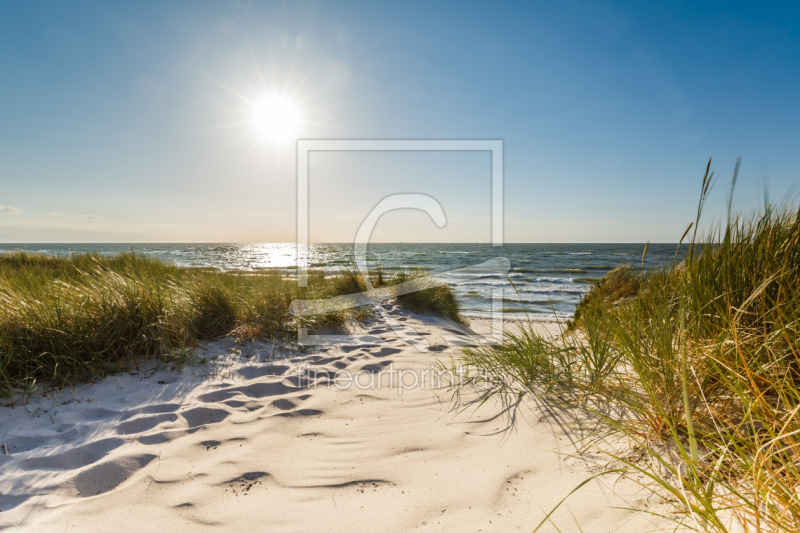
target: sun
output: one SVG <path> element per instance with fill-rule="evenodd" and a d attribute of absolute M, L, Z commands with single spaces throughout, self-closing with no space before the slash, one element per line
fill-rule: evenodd
<path fill-rule="evenodd" d="M 300 115 L 297 106 L 289 99 L 278 97 L 269 97 L 262 100 L 255 105 L 253 111 L 253 121 L 258 133 L 263 139 L 276 142 L 289 141 L 297 135 L 300 124 Z"/>

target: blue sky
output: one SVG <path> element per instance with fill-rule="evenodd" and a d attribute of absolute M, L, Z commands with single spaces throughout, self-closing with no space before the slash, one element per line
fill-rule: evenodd
<path fill-rule="evenodd" d="M 504 139 L 505 233 L 508 242 L 675 242 L 694 216 L 701 177 L 709 156 L 721 178 L 708 209 L 709 220 L 721 215 L 736 156 L 744 157 L 735 202 L 745 210 L 758 205 L 765 184 L 775 201 L 791 194 L 800 177 L 800 9 L 791 3 L 763 5 L 728 2 L 247 2 L 0 2 L 0 242 L 292 242 L 295 237 L 295 138 Z M 380 223 L 373 238 L 385 241 L 486 241 L 489 237 L 489 160 L 487 154 L 318 154 L 312 157 L 310 215 L 312 240 L 348 242 L 366 213 L 387 193 L 420 192 L 436 196 L 448 215 L 448 225 L 439 231 L 418 211 L 391 212 Z M 259 101 L 273 96 L 289 102 L 299 117 L 299 127 L 279 143 L 261 138 L 255 112 Z"/>

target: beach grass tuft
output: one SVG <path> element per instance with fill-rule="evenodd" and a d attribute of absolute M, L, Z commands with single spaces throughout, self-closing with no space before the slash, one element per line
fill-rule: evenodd
<path fill-rule="evenodd" d="M 402 295 L 397 298 L 398 304 L 410 311 L 420 313 L 432 313 L 452 320 L 459 323 L 466 324 L 466 319 L 461 315 L 460 308 L 454 293 L 448 286 L 437 286 Z M 400 284 L 425 275 L 420 273 L 401 271 L 388 278 L 379 270 L 375 277 L 376 287 Z"/>
<path fill-rule="evenodd" d="M 647 509 L 700 531 L 800 531 L 800 209 L 791 205 L 766 205 L 758 214 L 733 215 L 698 238 L 697 228 L 704 203 L 711 190 L 713 175 L 707 170 L 688 251 L 669 266 L 646 273 L 624 267 L 611 270 L 584 298 L 562 338 L 544 338 L 528 328 L 507 335 L 501 346 L 466 349 L 462 359 L 472 374 L 495 384 L 488 395 L 530 395 L 600 426 L 589 439 L 599 443 L 600 434 L 621 436 L 628 443 L 627 452 L 606 448 L 611 462 L 658 496 L 659 503 Z"/>

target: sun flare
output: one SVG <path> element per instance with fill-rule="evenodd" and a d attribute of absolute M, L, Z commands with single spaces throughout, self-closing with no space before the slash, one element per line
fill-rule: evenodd
<path fill-rule="evenodd" d="M 290 140 L 298 133 L 300 118 L 297 106 L 290 100 L 279 97 L 268 97 L 256 104 L 253 113 L 253 121 L 260 136 L 267 140 L 278 142 Z"/>

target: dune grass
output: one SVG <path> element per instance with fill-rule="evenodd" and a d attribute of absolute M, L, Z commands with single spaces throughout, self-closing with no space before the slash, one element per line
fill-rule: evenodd
<path fill-rule="evenodd" d="M 363 279 L 351 272 L 330 276 L 318 271 L 310 272 L 308 288 L 301 288 L 275 271 L 225 273 L 209 269 L 183 268 L 154 259 L 130 253 L 108 257 L 95 254 L 81 254 L 66 258 L 19 252 L 0 254 L 0 395 L 7 397 L 18 391 L 29 392 L 42 385 L 56 387 L 99 378 L 107 374 L 133 368 L 138 357 L 156 357 L 179 365 L 191 357 L 191 348 L 200 340 L 230 335 L 239 339 L 258 338 L 294 340 L 298 326 L 341 328 L 350 317 L 365 319 L 365 311 L 356 310 L 300 319 L 289 314 L 289 305 L 293 299 L 324 298 L 363 290 Z M 448 287 L 437 287 L 411 296 L 410 304 L 416 310 L 458 316 L 454 298 Z M 401 273 L 391 277 L 380 276 L 383 285 L 405 281 L 410 275 Z"/>
<path fill-rule="evenodd" d="M 583 299 L 563 339 L 541 338 L 528 328 L 507 336 L 503 345 L 465 350 L 463 359 L 473 376 L 492 377 L 496 386 L 488 394 L 534 394 L 541 400 L 594 421 L 611 434 L 627 438 L 632 453 L 610 454 L 616 464 L 659 497 L 661 503 L 647 510 L 669 516 L 686 526 L 705 531 L 800 531 L 800 244 L 800 211 L 796 206 L 766 206 L 760 214 L 732 216 L 700 238 L 692 232 L 687 253 L 656 272 L 638 273 L 627 267 L 613 270 Z M 683 237 L 696 227 L 714 180 L 707 168 L 696 220 Z M 598 430 L 591 441 L 596 447 L 602 432 Z"/>
<path fill-rule="evenodd" d="M 397 298 L 398 304 L 410 311 L 418 313 L 433 313 L 463 324 L 467 324 L 466 319 L 461 315 L 460 308 L 454 293 L 449 286 L 437 286 L 402 295 Z M 373 276 L 375 287 L 400 284 L 424 275 L 420 273 L 412 273 L 404 271 L 398 272 L 388 279 L 379 271 L 377 275 Z"/>

